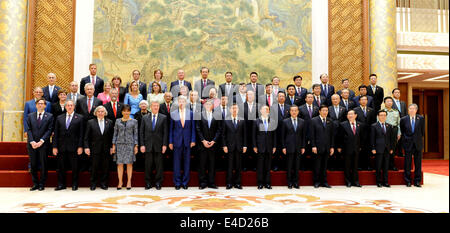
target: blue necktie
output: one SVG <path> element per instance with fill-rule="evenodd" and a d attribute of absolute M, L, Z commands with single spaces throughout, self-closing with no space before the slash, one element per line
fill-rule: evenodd
<path fill-rule="evenodd" d="M 294 130 L 296 133 L 297 127 L 297 121 L 295 118 L 293 122 L 294 122 Z"/>
<path fill-rule="evenodd" d="M 281 105 L 281 113 L 284 118 L 284 107 L 285 106 Z"/>
<path fill-rule="evenodd" d="M 265 131 L 267 134 L 268 128 L 267 122 L 265 119 L 264 121 Z"/>
<path fill-rule="evenodd" d="M 237 122 L 235 118 L 234 121 L 233 119 L 235 130 L 237 127 Z"/>
<path fill-rule="evenodd" d="M 152 125 L 152 129 L 154 132 L 156 124 L 156 118 L 154 114 L 153 116 Z"/>
<path fill-rule="evenodd" d="M 71 115 L 69 115 L 66 123 L 66 129 L 68 129 L 70 125 L 71 119 Z"/>
<path fill-rule="evenodd" d="M 412 118 L 412 123 L 411 121 L 412 129 L 412 133 L 414 133 L 415 127 L 415 120 L 416 119 Z"/>

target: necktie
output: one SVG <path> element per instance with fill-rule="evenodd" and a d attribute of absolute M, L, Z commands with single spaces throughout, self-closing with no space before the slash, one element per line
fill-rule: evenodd
<path fill-rule="evenodd" d="M 222 115 L 222 119 L 225 119 L 226 114 L 226 110 L 224 106 L 223 108 Z"/>
<path fill-rule="evenodd" d="M 203 82 L 203 88 L 207 87 L 206 86 L 207 81 L 205 79 Z"/>
<path fill-rule="evenodd" d="M 294 130 L 296 133 L 297 127 L 297 119 L 294 119 L 293 122 Z"/>
<path fill-rule="evenodd" d="M 153 115 L 152 124 L 152 130 L 154 131 L 155 130 L 156 122 L 156 115 Z"/>
<path fill-rule="evenodd" d="M 365 118 L 366 116 L 366 108 L 364 106 L 363 110 Z"/>
<path fill-rule="evenodd" d="M 310 118 L 312 118 L 312 113 L 311 106 L 308 106 L 308 109 Z"/>
<path fill-rule="evenodd" d="M 348 104 L 347 100 L 344 100 L 344 104 L 346 108 L 347 112 L 348 110 Z"/>
<path fill-rule="evenodd" d="M 284 117 L 284 105 L 280 105 L 281 111 L 282 116 Z"/>
<path fill-rule="evenodd" d="M 294 105 L 294 97 L 289 98 L 291 99 L 291 105 Z"/>
<path fill-rule="evenodd" d="M 89 98 L 88 101 L 88 111 L 90 114 L 91 110 L 91 98 Z"/>
<path fill-rule="evenodd" d="M 254 90 L 256 93 L 256 85 L 254 84 L 252 84 Z"/>
<path fill-rule="evenodd" d="M 326 127 L 326 122 L 325 118 L 322 119 L 323 123 L 323 126 Z"/>
<path fill-rule="evenodd" d="M 320 97 L 316 97 L 316 101 L 319 107 L 320 105 L 321 107 L 320 102 Z"/>
<path fill-rule="evenodd" d="M 66 124 L 66 129 L 68 129 L 70 125 L 71 120 L 71 116 L 69 113 L 68 118 Z"/>
<path fill-rule="evenodd" d="M 95 81 L 96 83 L 95 77 L 92 77 L 92 83 L 95 87 Z"/>
<path fill-rule="evenodd" d="M 53 91 L 53 87 L 50 87 L 49 85 L 49 89 L 50 99 L 52 97 Z"/>
<path fill-rule="evenodd" d="M 413 118 L 411 118 L 411 121 L 412 131 L 414 134 L 415 126 L 415 119 Z"/>
<path fill-rule="evenodd" d="M 327 84 L 324 85 L 324 91 L 326 97 L 328 95 L 328 91 Z"/>
<path fill-rule="evenodd" d="M 386 124 L 382 123 L 383 133 L 386 134 L 386 130 L 385 125 Z"/>
<path fill-rule="evenodd" d="M 168 112 L 169 114 L 170 112 L 170 104 L 166 104 L 166 105 Z"/>
<path fill-rule="evenodd" d="M 336 106 L 335 109 L 336 118 L 339 118 L 339 107 Z"/>
<path fill-rule="evenodd" d="M 264 120 L 265 133 L 266 132 L 267 134 L 268 129 L 267 120 Z"/>
<path fill-rule="evenodd" d="M 269 107 L 271 107 L 271 100 L 270 95 L 268 95 L 268 99 Z"/>
<path fill-rule="evenodd" d="M 352 126 L 353 134 L 356 135 L 356 130 L 355 123 L 352 123 Z"/>
<path fill-rule="evenodd" d="M 300 96 L 301 96 L 301 88 L 297 87 L 297 95 Z"/>
<path fill-rule="evenodd" d="M 234 122 L 234 126 L 236 130 L 237 127 L 237 121 L 235 117 L 234 120 L 233 119 Z"/>
<path fill-rule="evenodd" d="M 117 117 L 117 114 L 116 103 L 113 103 L 113 108 L 114 116 Z"/>
<path fill-rule="evenodd" d="M 39 127 L 40 127 L 42 119 L 41 120 L 42 113 L 39 113 L 37 122 L 38 126 Z"/>
<path fill-rule="evenodd" d="M 400 114 L 401 112 L 400 101 L 399 103 L 398 99 L 396 102 L 397 108 L 399 112 Z"/>

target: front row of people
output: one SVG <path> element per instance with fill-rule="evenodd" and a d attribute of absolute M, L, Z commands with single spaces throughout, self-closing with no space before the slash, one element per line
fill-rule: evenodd
<path fill-rule="evenodd" d="M 114 122 L 105 116 L 109 113 L 104 106 L 97 106 L 94 111 L 95 118 L 87 120 L 80 114 L 75 113 L 75 103 L 70 99 L 65 104 L 66 113 L 54 119 L 52 114 L 45 112 L 47 102 L 42 98 L 35 101 L 37 112 L 28 114 L 27 121 L 28 149 L 30 157 L 33 186 L 31 190 L 44 190 L 47 177 L 47 148 L 50 144 L 50 137 L 54 131 L 52 143 L 53 153 L 58 159 L 58 185 L 55 190 L 66 189 L 66 164 L 70 163 L 72 170 L 72 190 L 78 190 L 78 157 L 83 153 L 92 158 L 91 183 L 90 190 L 95 190 L 98 184 L 104 190 L 108 189 L 108 173 L 109 160 L 112 155 L 116 163 L 119 182 L 117 189 L 122 189 L 123 183 L 124 163 L 127 171 L 127 189 L 131 189 L 131 182 L 133 167 L 138 151 L 145 155 L 145 189 L 152 189 L 152 169 L 154 163 L 156 172 L 153 180 L 157 190 L 161 189 L 163 178 L 163 156 L 169 149 L 173 151 L 173 181 L 176 189 L 187 189 L 190 178 L 190 166 L 191 150 L 198 142 L 199 148 L 198 155 L 200 159 L 199 180 L 200 189 L 209 188 L 216 189 L 215 180 L 215 158 L 218 147 L 228 155 L 227 189 L 235 188 L 242 189 L 242 157 L 249 147 L 257 156 L 257 181 L 258 189 L 271 189 L 271 164 L 272 156 L 277 150 L 277 140 L 281 140 L 281 153 L 287 157 L 287 181 L 289 189 L 299 188 L 299 174 L 301 159 L 307 149 L 312 151 L 314 162 L 313 175 L 314 187 L 330 187 L 327 181 L 327 159 L 335 153 L 334 148 L 344 155 L 345 167 L 345 180 L 347 187 L 361 187 L 358 176 L 358 157 L 362 149 L 361 142 L 367 131 L 363 123 L 357 121 L 357 110 L 347 111 L 347 121 L 340 122 L 337 127 L 328 116 L 329 107 L 322 105 L 319 109 L 319 115 L 307 121 L 299 117 L 302 108 L 292 104 L 288 111 L 291 117 L 281 120 L 281 137 L 277 137 L 276 131 L 278 120 L 272 118 L 271 110 L 267 105 L 260 108 L 260 117 L 256 119 L 250 132 L 240 114 L 238 104 L 233 104 L 230 108 L 230 116 L 222 120 L 220 111 L 214 111 L 214 102 L 206 101 L 201 119 L 195 119 L 192 111 L 186 107 L 187 99 L 182 95 L 178 100 L 178 107 L 170 112 L 170 117 L 159 113 L 160 103 L 153 100 L 150 107 L 151 112 L 143 116 L 139 127 L 137 120 L 130 118 L 131 109 L 129 105 L 123 105 L 121 109 L 121 117 Z M 415 172 L 414 185 L 420 187 L 421 178 L 422 138 L 424 134 L 424 120 L 422 116 L 417 115 L 417 105 L 413 104 L 409 106 L 409 115 L 402 118 L 400 123 L 406 155 L 405 162 L 405 179 L 407 186 L 411 187 L 411 159 L 414 154 Z M 375 156 L 377 187 L 389 187 L 388 176 L 389 156 L 393 151 L 397 135 L 390 124 L 386 123 L 387 112 L 381 109 L 378 113 L 378 122 L 371 125 L 369 140 L 371 153 Z M 249 135 L 254 143 L 247 143 Z M 39 163 L 41 174 L 40 180 L 38 176 Z M 180 160 L 184 160 L 182 168 Z"/>

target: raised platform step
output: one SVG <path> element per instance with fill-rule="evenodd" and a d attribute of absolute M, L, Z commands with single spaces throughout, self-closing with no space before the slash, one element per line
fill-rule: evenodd
<path fill-rule="evenodd" d="M 26 142 L 0 142 L 0 153 L 4 155 L 26 155 L 28 154 L 26 144 Z"/>
<path fill-rule="evenodd" d="M 29 172 L 25 171 L 0 171 L 0 187 L 31 187 L 32 185 L 31 176 Z M 342 171 L 328 171 L 327 175 L 329 184 L 332 185 L 345 185 L 344 174 Z M 359 174 L 361 185 L 375 185 L 376 183 L 374 171 L 360 171 Z M 286 176 L 286 172 L 281 171 L 279 172 L 272 172 L 272 186 L 287 186 Z M 392 185 L 401 185 L 405 184 L 403 177 L 403 171 L 389 171 L 389 183 Z M 242 186 L 256 186 L 256 172 L 243 172 L 242 181 Z M 313 185 L 312 176 L 312 171 L 302 171 L 300 174 L 300 186 L 309 186 Z M 144 174 L 143 172 L 133 172 L 133 187 L 142 187 L 145 185 Z M 89 172 L 80 172 L 79 185 L 82 187 L 89 187 L 90 183 L 89 180 L 90 176 Z M 49 171 L 49 174 L 46 186 L 53 187 L 57 185 L 57 175 L 56 171 Z M 216 184 L 219 186 L 226 186 L 226 172 L 217 172 L 216 177 Z M 172 177 L 173 172 L 165 172 L 163 186 L 168 187 L 173 186 Z M 117 186 L 117 172 L 111 172 L 109 179 L 109 186 L 113 187 Z M 192 187 L 198 186 L 198 179 L 197 172 L 191 172 L 191 180 L 189 185 Z M 71 172 L 68 172 L 67 177 L 68 184 L 71 184 Z M 124 180 L 126 180 L 126 174 L 124 174 Z"/>

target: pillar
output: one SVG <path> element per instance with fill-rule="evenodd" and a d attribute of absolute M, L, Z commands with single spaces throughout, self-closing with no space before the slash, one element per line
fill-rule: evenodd
<path fill-rule="evenodd" d="M 22 141 L 23 131 L 22 119 L 24 106 L 25 65 L 26 61 L 26 42 L 27 20 L 27 0 L 0 0 L 0 136 L 0 140 L 7 141 Z"/>
<path fill-rule="evenodd" d="M 394 88 L 397 87 L 397 52 L 396 29 L 396 1 L 388 0 L 370 0 L 369 4 L 370 26 L 370 72 L 378 75 L 378 85 L 384 88 L 384 92 L 385 96 L 390 96 Z"/>

